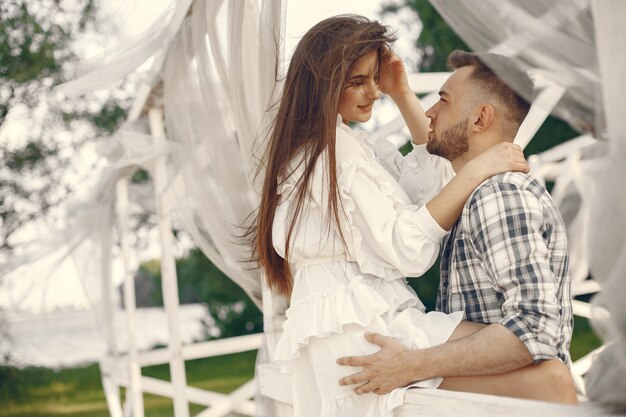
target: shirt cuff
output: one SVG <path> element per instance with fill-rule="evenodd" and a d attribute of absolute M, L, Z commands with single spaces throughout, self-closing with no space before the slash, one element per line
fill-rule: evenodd
<path fill-rule="evenodd" d="M 531 327 L 522 317 L 514 314 L 509 314 L 500 321 L 500 324 L 504 326 L 515 334 L 524 344 L 531 355 L 535 363 L 540 361 L 554 359 L 558 357 L 557 349 L 551 344 L 540 340 Z"/>
<path fill-rule="evenodd" d="M 425 204 L 417 210 L 416 214 L 416 218 L 417 222 L 422 230 L 426 235 L 430 239 L 435 242 L 440 242 L 449 232 L 442 228 L 432 216 L 429 211 Z"/>

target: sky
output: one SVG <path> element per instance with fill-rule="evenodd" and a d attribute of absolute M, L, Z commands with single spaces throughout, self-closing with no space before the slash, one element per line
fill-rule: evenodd
<path fill-rule="evenodd" d="M 21 271 L 6 278 L 0 286 L 0 309 L 11 312 L 19 303 L 20 308 L 35 312 L 60 308 L 86 308 L 88 304 L 82 286 L 71 261 L 67 260 L 61 264 L 55 272 L 45 279 L 40 278 L 52 268 L 50 263 L 43 263 L 40 267 L 29 272 L 29 276 Z M 395 48 L 409 63 L 416 60 L 414 51 L 411 46 L 420 31 L 414 16 L 391 16 L 381 19 L 379 15 L 383 1 L 379 0 L 318 0 L 314 1 L 298 0 L 288 0 L 286 14 L 285 53 L 288 58 L 301 36 L 312 26 L 325 18 L 338 14 L 349 13 L 360 14 L 398 29 L 399 40 Z M 172 0 L 107 0 L 103 5 L 102 15 L 110 19 L 103 27 L 116 34 L 110 37 L 87 35 L 77 43 L 76 48 L 79 54 L 88 58 L 99 54 L 118 43 L 129 42 L 151 24 Z M 119 262 L 114 262 L 113 269 L 114 281 L 120 282 L 123 274 Z M 118 16 L 132 16 L 132 22 L 121 20 Z M 406 26 L 405 21 L 414 21 Z M 37 233 L 46 233 L 41 228 Z"/>

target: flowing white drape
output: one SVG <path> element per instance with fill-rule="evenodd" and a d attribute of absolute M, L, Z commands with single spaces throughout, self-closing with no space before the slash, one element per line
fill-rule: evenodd
<path fill-rule="evenodd" d="M 254 142 L 261 143 L 264 137 L 262 126 L 263 118 L 271 104 L 274 89 L 278 42 L 276 28 L 280 28 L 282 11 L 280 2 L 264 1 L 260 10 L 258 0 L 229 2 L 198 0 L 193 5 L 191 14 L 183 25 L 167 55 L 162 75 L 164 90 L 164 104 L 168 139 L 180 144 L 180 151 L 173 154 L 170 159 L 171 186 L 176 197 L 176 210 L 183 220 L 194 241 L 211 260 L 216 265 L 243 288 L 260 306 L 261 298 L 261 281 L 259 271 L 246 261 L 250 251 L 239 237 L 246 231 L 241 226 L 253 215 L 259 199 L 253 188 L 256 163 L 252 158 Z M 222 16 L 226 16 L 226 27 L 220 26 Z"/>
<path fill-rule="evenodd" d="M 626 207 L 626 187 L 624 183 L 626 176 L 626 120 L 623 113 L 626 108 L 626 56 L 623 52 L 626 48 L 626 28 L 623 23 L 626 12 L 626 2 L 618 0 L 593 0 L 593 9 L 597 50 L 602 81 L 602 95 L 607 124 L 605 154 L 597 167 L 596 176 L 592 177 L 589 198 L 590 203 L 589 254 L 591 272 L 602 285 L 602 291 L 593 304 L 608 309 L 612 318 L 602 337 L 610 343 L 596 358 L 587 379 L 587 390 L 590 398 L 602 402 L 626 405 L 626 302 Z"/>
<path fill-rule="evenodd" d="M 492 0 L 465 2 L 454 0 L 430 0 L 433 5 L 456 32 L 475 51 L 490 51 L 509 56 L 515 56 L 523 68 L 541 69 L 541 75 L 553 83 L 565 87 L 567 91 L 553 112 L 581 131 L 593 131 L 600 118 L 595 117 L 602 106 L 597 106 L 599 97 L 599 78 L 594 41 L 594 29 L 589 0 L 563 0 L 546 2 L 541 0 Z"/>
<path fill-rule="evenodd" d="M 61 228 L 52 228 L 50 232 L 19 249 L 20 255 L 13 257 L 11 262 L 1 267 L 0 272 L 10 281 L 2 283 L 9 286 L 13 280 L 33 280 L 32 288 L 26 287 L 26 292 L 36 289 L 45 292 L 50 276 L 58 270 L 66 259 L 72 260 L 81 283 L 84 294 L 95 315 L 96 322 L 110 354 L 124 348 L 116 345 L 114 334 L 114 292 L 111 267 L 114 239 L 115 214 L 114 209 L 116 184 L 119 179 L 127 177 L 140 167 L 151 170 L 155 159 L 175 150 L 176 144 L 155 144 L 143 122 L 127 123 L 100 148 L 100 155 L 108 160 L 108 165 L 103 169 L 97 182 L 87 194 L 70 202 L 67 207 L 66 224 Z M 132 203 L 145 208 L 153 205 L 152 196 L 141 191 L 132 194 Z M 44 293 L 41 297 L 41 306 L 29 303 L 28 307 L 45 312 L 47 307 Z M 18 310 L 24 307 L 18 300 L 31 296 L 26 294 L 14 294 L 18 299 L 13 307 Z M 138 186 L 133 190 L 142 191 L 142 187 Z"/>

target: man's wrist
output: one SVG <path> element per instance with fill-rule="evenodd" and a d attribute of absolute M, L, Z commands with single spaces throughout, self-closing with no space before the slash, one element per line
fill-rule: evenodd
<path fill-rule="evenodd" d="M 431 352 L 432 348 L 428 348 L 424 349 L 418 349 L 410 350 L 408 354 L 408 361 L 404 362 L 409 364 L 409 375 L 412 382 L 416 382 L 426 380 L 438 376 L 433 374 L 433 364 Z"/>
<path fill-rule="evenodd" d="M 471 188 L 475 188 L 483 182 L 487 177 L 483 167 L 473 162 L 473 160 L 469 160 L 462 168 L 457 175 L 458 176 L 465 181 L 466 181 Z"/>

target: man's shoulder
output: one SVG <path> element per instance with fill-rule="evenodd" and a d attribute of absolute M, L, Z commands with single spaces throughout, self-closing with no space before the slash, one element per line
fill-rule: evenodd
<path fill-rule="evenodd" d="M 478 195 L 503 192 L 503 191 L 516 192 L 521 192 L 528 191 L 537 196 L 543 195 L 547 191 L 544 184 L 537 178 L 530 174 L 519 172 L 507 172 L 495 175 L 482 182 L 475 190 L 473 194 Z"/>
<path fill-rule="evenodd" d="M 549 195 L 545 185 L 538 179 L 532 175 L 520 172 L 506 172 L 491 177 L 481 183 L 473 192 L 468 200 L 466 207 L 470 207 L 488 201 L 494 201 L 500 199 L 509 199 L 516 196 L 526 201 L 529 199 L 537 201 L 543 200 L 546 195 Z"/>

